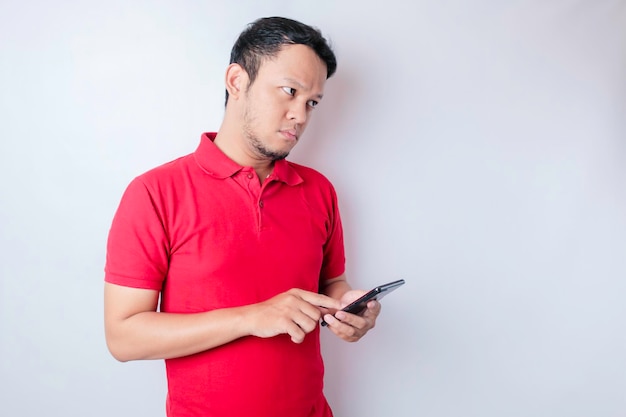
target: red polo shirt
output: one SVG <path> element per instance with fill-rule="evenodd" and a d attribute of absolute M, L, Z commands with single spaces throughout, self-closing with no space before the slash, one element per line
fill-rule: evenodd
<path fill-rule="evenodd" d="M 161 291 L 161 312 L 194 313 L 261 302 L 294 287 L 317 292 L 321 281 L 341 275 L 345 264 L 342 230 L 336 195 L 331 183 L 316 171 L 284 160 L 276 162 L 273 172 L 262 185 L 252 168 L 240 166 L 224 155 L 214 144 L 215 132 L 202 135 L 201 143 L 195 152 L 154 169 L 134 179 L 124 194 L 112 224 L 108 240 L 105 281 L 113 284 Z M 287 335 L 270 338 L 244 337 L 220 347 L 186 357 L 166 360 L 168 383 L 168 416 L 290 417 L 331 416 L 323 394 L 323 364 L 320 352 L 319 327 L 300 344 L 293 343 Z"/>

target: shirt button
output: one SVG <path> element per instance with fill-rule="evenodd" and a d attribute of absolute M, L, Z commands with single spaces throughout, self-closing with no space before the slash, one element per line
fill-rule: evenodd
<path fill-rule="evenodd" d="M 264 206 L 263 200 L 261 200 L 259 201 L 259 205 L 262 209 Z"/>
<path fill-rule="evenodd" d="M 247 176 L 248 179 L 252 179 L 253 177 L 252 173 L 248 173 Z"/>

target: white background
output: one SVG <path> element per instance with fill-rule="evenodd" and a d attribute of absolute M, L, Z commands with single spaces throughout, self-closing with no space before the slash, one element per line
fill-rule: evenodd
<path fill-rule="evenodd" d="M 324 331 L 323 346 L 327 364 L 326 393 L 337 416 L 521 417 L 536 416 L 626 416 L 626 4 L 625 0 L 406 1 L 211 1 L 0 1 L 0 408 L 5 416 L 163 416 L 166 387 L 162 361 L 118 363 L 107 352 L 103 335 L 102 296 L 105 244 L 109 226 L 123 189 L 136 174 L 194 150 L 202 132 L 218 129 L 223 113 L 223 76 L 232 43 L 245 25 L 260 16 L 283 15 L 317 26 L 331 39 L 339 60 L 338 72 L 327 84 L 325 97 L 292 159 L 319 169 L 337 185 L 345 227 L 349 276 L 354 287 L 365 288 L 404 277 L 408 284 L 385 299 L 377 328 L 357 345 L 340 342 Z"/>

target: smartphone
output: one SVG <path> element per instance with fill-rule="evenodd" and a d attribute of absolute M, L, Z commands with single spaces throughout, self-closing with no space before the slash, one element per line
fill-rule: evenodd
<path fill-rule="evenodd" d="M 383 297 L 399 287 L 405 283 L 405 279 L 402 279 L 378 286 L 374 288 L 341 310 L 353 314 L 359 314 L 367 308 L 367 303 L 371 300 L 376 300 L 380 301 Z M 327 326 L 326 322 L 322 319 L 321 326 Z"/>

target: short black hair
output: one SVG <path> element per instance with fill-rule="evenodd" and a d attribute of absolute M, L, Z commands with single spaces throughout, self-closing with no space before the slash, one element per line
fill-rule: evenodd
<path fill-rule="evenodd" d="M 230 64 L 237 63 L 247 72 L 250 84 L 254 82 L 263 59 L 274 57 L 281 49 L 285 45 L 302 44 L 310 47 L 326 65 L 328 79 L 336 72 L 337 63 L 335 55 L 327 41 L 323 36 L 320 30 L 295 20 L 282 17 L 267 17 L 258 19 L 251 23 L 247 27 L 239 36 L 232 48 L 230 58 Z M 228 100 L 228 91 L 226 91 L 226 103 Z"/>

